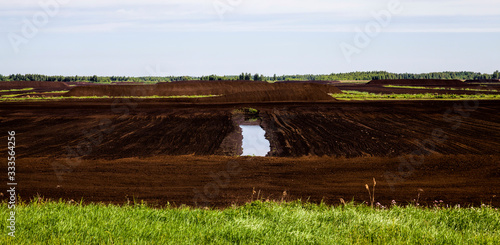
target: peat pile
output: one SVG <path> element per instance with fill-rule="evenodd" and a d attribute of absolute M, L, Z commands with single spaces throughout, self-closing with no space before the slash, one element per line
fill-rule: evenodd
<path fill-rule="evenodd" d="M 339 89 L 333 86 L 309 83 L 274 84 L 264 83 L 250 84 L 252 83 L 243 83 L 239 90 L 223 91 L 222 96 L 211 98 L 204 98 L 197 100 L 201 102 L 270 102 L 297 101 L 304 102 L 321 101 L 331 101 L 335 100 L 327 93 L 342 93 Z"/>
<path fill-rule="evenodd" d="M 65 90 L 70 89 L 70 86 L 63 82 L 56 82 L 36 81 L 4 81 L 0 82 L 0 88 L 1 90 L 12 89 L 33 88 L 36 90 L 52 90 L 50 91 L 59 90 Z"/>
<path fill-rule="evenodd" d="M 308 83 L 272 84 L 266 82 L 246 81 L 188 81 L 184 82 L 161 83 L 154 85 L 110 85 L 94 86 L 76 87 L 64 95 L 67 96 L 150 96 L 174 96 L 213 95 L 219 95 L 216 97 L 195 99 L 198 102 L 258 102 L 301 101 L 330 101 L 335 100 L 327 93 L 342 93 L 339 89 L 333 86 L 328 85 Z"/>
<path fill-rule="evenodd" d="M 391 85 L 422 86 L 465 86 L 466 84 L 460 80 L 452 80 L 430 79 L 396 79 L 394 80 L 373 80 L 368 83 L 370 85 Z"/>

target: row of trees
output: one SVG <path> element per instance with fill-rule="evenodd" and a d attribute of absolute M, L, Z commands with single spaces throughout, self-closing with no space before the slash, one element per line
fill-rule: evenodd
<path fill-rule="evenodd" d="M 260 74 L 257 73 L 252 76 L 252 74 L 250 73 L 243 73 L 238 76 L 239 80 L 245 80 L 250 81 L 248 80 L 261 81 L 265 81 L 272 80 L 268 78 L 270 77 L 265 77 L 264 75 Z"/>
<path fill-rule="evenodd" d="M 449 79 L 470 80 L 493 79 L 500 79 L 500 75 L 499 71 L 496 71 L 492 74 L 485 74 L 465 71 L 461 72 L 444 72 L 424 73 L 420 74 L 406 73 L 391 73 L 384 71 L 374 71 L 372 72 L 356 72 L 344 73 L 325 75 L 302 75 L 288 76 L 280 77 L 279 81 L 280 80 L 323 80 L 327 81 L 336 80 L 371 80 L 394 79 Z"/>
<path fill-rule="evenodd" d="M 212 75 L 208 76 L 203 76 L 199 78 L 199 80 L 206 81 L 226 80 L 235 80 L 238 78 L 235 76 L 223 76 Z M 195 78 L 189 78 L 189 80 L 198 80 Z"/>
<path fill-rule="evenodd" d="M 176 81 L 197 80 L 205 80 L 209 81 L 218 80 L 277 81 L 312 81 L 316 80 L 321 81 L 350 80 L 370 80 L 393 79 L 453 79 L 470 80 L 493 79 L 500 79 L 500 73 L 497 69 L 493 74 L 487 74 L 471 72 L 442 72 L 415 74 L 409 73 L 391 73 L 384 71 L 360 72 L 341 73 L 325 75 L 297 75 L 267 76 L 260 74 L 243 73 L 238 76 L 221 76 L 215 75 L 196 77 L 187 76 L 147 77 L 108 76 L 51 76 L 36 74 L 14 74 L 6 76 L 0 75 L 0 81 L 50 81 L 73 82 L 108 83 L 117 82 L 130 82 L 151 83 Z"/>
<path fill-rule="evenodd" d="M 267 81 L 271 80 L 270 78 L 258 73 L 256 74 L 247 73 L 243 73 L 238 76 L 222 76 L 214 75 L 206 76 L 202 76 L 199 80 L 213 81 L 222 80 L 241 80 L 252 81 L 250 80 L 257 81 Z M 194 77 L 190 79 L 193 80 L 198 80 L 196 79 L 198 78 Z"/>
<path fill-rule="evenodd" d="M 52 76 L 36 74 L 13 74 L 8 76 L 4 76 L 0 74 L 0 81 L 48 81 L 71 82 L 83 82 L 100 83 L 123 82 L 132 82 L 149 83 L 166 82 L 177 81 L 192 80 L 192 78 L 187 76 L 179 76 L 157 77 L 137 77 L 115 76 L 96 76 L 98 75 L 90 76 Z"/>
<path fill-rule="evenodd" d="M 492 79 L 500 79 L 500 73 L 497 69 L 492 75 Z"/>

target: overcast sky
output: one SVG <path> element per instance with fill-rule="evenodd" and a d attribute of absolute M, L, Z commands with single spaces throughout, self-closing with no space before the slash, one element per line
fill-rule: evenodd
<path fill-rule="evenodd" d="M 0 74 L 25 73 L 36 73 L 54 75 L 122 75 L 131 76 L 233 74 L 244 72 L 271 74 L 323 74 L 356 71 L 386 70 L 392 72 L 476 71 L 490 73 L 500 68 L 500 1 L 496 0 L 349 0 L 144 0 L 140 1 L 124 0 L 0 0 Z"/>

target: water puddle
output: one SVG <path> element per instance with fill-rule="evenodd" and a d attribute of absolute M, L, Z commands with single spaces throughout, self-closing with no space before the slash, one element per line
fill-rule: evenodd
<path fill-rule="evenodd" d="M 242 156 L 266 156 L 270 150 L 270 145 L 269 141 L 265 137 L 265 130 L 258 125 L 240 125 L 242 131 L 243 139 L 242 144 L 243 152 Z"/>

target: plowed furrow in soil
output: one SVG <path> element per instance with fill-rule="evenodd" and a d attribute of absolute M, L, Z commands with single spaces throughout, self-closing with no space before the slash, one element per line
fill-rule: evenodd
<path fill-rule="evenodd" d="M 442 101 L 399 102 L 259 103 L 237 103 L 205 104 L 173 103 L 169 100 L 144 100 L 128 107 L 128 111 L 112 109 L 113 100 L 61 101 L 18 103 L 0 103 L 0 141 L 7 142 L 7 131 L 16 130 L 16 175 L 19 179 L 19 193 L 23 199 L 29 199 L 38 194 L 48 198 L 123 204 L 134 198 L 154 204 L 174 203 L 191 205 L 200 204 L 217 207 L 224 207 L 256 199 L 251 190 L 261 191 L 260 197 L 280 200 L 285 189 L 289 200 L 301 199 L 316 202 L 338 203 L 340 199 L 362 201 L 369 200 L 364 185 L 377 178 L 376 200 L 385 205 L 394 200 L 404 204 L 416 198 L 418 189 L 423 189 L 420 199 L 422 204 L 442 200 L 449 204 L 472 204 L 491 203 L 500 206 L 500 188 L 500 101 L 481 101 L 478 108 L 454 121 L 445 120 L 445 112 L 464 102 Z M 274 157 L 262 158 L 216 156 L 217 153 L 235 154 L 221 148 L 226 137 L 237 130 L 232 117 L 234 111 L 243 108 L 254 108 L 260 111 L 263 126 L 273 148 Z M 0 149 L 0 156 L 7 156 L 7 146 Z"/>

